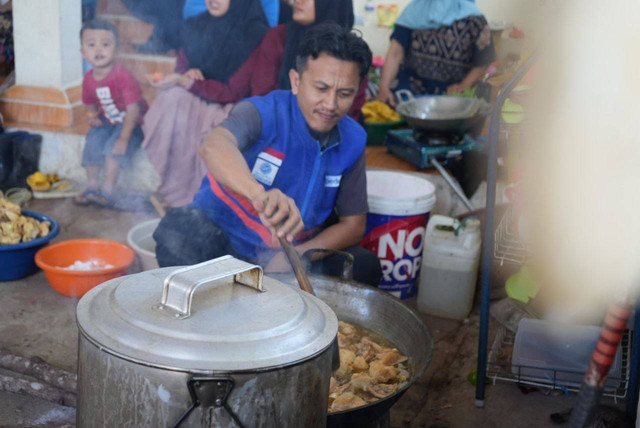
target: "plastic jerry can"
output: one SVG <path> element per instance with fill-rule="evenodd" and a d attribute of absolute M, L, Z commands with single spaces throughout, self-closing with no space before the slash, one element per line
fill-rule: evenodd
<path fill-rule="evenodd" d="M 450 319 L 463 320 L 468 316 L 472 308 L 476 284 L 481 244 L 480 223 L 478 219 L 471 217 L 460 221 L 456 219 L 435 214 L 428 222 L 425 236 L 422 267 L 420 276 L 417 303 L 420 311 L 429 314 Z"/>

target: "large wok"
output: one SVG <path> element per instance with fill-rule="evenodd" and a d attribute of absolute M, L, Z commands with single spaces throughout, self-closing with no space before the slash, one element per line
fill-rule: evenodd
<path fill-rule="evenodd" d="M 400 398 L 413 382 L 423 374 L 432 358 L 433 344 L 429 331 L 420 318 L 398 299 L 385 292 L 353 281 L 318 275 L 308 275 L 317 297 L 324 301 L 336 314 L 338 319 L 368 328 L 388 339 L 404 354 L 408 357 L 411 377 L 407 385 L 389 397 L 371 404 L 354 409 L 330 414 L 327 421 L 327 427 L 385 427 L 385 417 L 388 424 L 388 413 L 391 407 Z M 293 286 L 299 286 L 294 275 L 271 275 Z"/>
<path fill-rule="evenodd" d="M 479 99 L 453 96 L 426 96 L 415 98 L 408 90 L 401 90 L 396 92 L 399 102 L 395 110 L 405 117 L 408 123 L 415 129 L 419 131 L 430 132 L 454 133 L 463 134 L 482 122 L 489 110 L 489 104 Z"/>

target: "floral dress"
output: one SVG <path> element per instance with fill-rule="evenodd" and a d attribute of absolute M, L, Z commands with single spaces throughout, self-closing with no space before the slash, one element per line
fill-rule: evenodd
<path fill-rule="evenodd" d="M 415 95 L 426 94 L 439 94 L 446 93 L 447 86 L 462 81 L 468 72 L 475 67 L 487 66 L 494 61 L 496 56 L 489 26 L 484 16 L 472 16 L 453 22 L 452 26 L 444 26 L 436 29 L 416 30 L 397 25 L 391 37 L 404 47 L 405 55 L 398 74 L 397 82 L 392 82 L 391 90 L 408 89 Z"/>

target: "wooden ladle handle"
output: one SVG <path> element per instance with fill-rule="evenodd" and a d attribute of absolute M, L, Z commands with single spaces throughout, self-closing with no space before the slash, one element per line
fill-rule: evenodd
<path fill-rule="evenodd" d="M 301 259 L 299 255 L 292 244 L 285 238 L 279 238 L 280 243 L 285 252 L 288 260 L 292 267 L 298 281 L 299 285 L 302 290 L 307 292 L 315 296 L 313 289 L 309 280 L 305 269 L 302 263 Z"/>

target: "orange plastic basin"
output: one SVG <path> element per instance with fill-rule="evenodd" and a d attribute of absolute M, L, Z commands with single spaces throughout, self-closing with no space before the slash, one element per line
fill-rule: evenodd
<path fill-rule="evenodd" d="M 43 248 L 36 253 L 35 262 L 44 272 L 49 283 L 54 290 L 69 297 L 81 297 L 92 288 L 108 280 L 127 274 L 129 269 L 135 258 L 135 252 L 128 246 L 119 242 L 97 239 L 76 239 L 57 243 Z M 112 265 L 113 267 L 101 269 L 84 271 L 78 271 L 62 269 L 73 264 L 77 261 L 87 262 L 93 259 L 103 265 Z"/>

